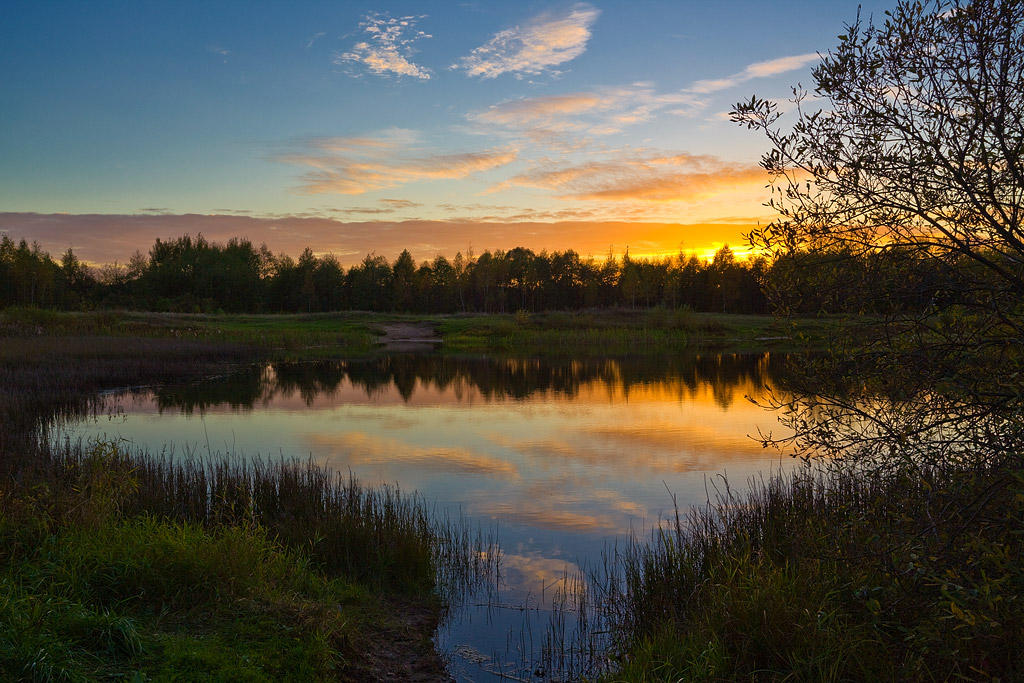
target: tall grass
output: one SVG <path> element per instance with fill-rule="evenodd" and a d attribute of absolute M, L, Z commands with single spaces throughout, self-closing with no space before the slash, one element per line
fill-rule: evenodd
<path fill-rule="evenodd" d="M 204 459 L 125 452 L 114 443 L 100 442 L 88 446 L 66 443 L 59 446 L 44 445 L 33 457 L 2 466 L 9 481 L 33 482 L 33 488 L 45 492 L 45 498 L 34 498 L 42 507 L 39 516 L 85 527 L 105 518 L 145 516 L 211 528 L 246 526 L 262 528 L 275 541 L 302 554 L 316 567 L 329 575 L 342 576 L 376 590 L 424 595 L 437 588 L 449 594 L 493 570 L 496 554 L 491 544 L 462 520 L 440 519 L 415 495 L 402 494 L 396 487 L 366 487 L 350 475 L 330 470 L 310 461 L 272 461 L 218 457 Z"/>
<path fill-rule="evenodd" d="M 498 554 L 465 520 L 440 520 L 418 499 L 391 488 L 366 488 L 354 479 L 306 462 L 256 462 L 155 457 L 122 451 L 116 444 L 48 446 L 0 462 L 0 678 L 15 680 L 96 680 L 135 670 L 159 680 L 370 680 L 387 675 L 375 653 L 381 647 L 432 652 L 428 634 L 445 603 L 494 575 Z M 435 616 L 423 623 L 423 642 L 415 646 L 401 612 L 409 605 Z M 439 658 L 432 672 L 442 676 Z"/>
<path fill-rule="evenodd" d="M 926 473 L 906 471 L 879 478 L 840 470 L 800 470 L 751 482 L 750 491 L 739 495 L 725 484 L 708 506 L 678 512 L 647 538 L 630 537 L 622 547 L 609 548 L 604 566 L 586 571 L 560 595 L 546 645 L 544 668 L 569 678 L 596 677 L 605 681 L 802 681 L 919 680 L 1010 681 L 1024 676 L 1024 654 L 1018 645 L 1024 629 L 1024 564 L 1024 471 L 1017 469 L 965 469 Z M 566 613 L 581 626 L 576 632 L 565 627 Z"/>
<path fill-rule="evenodd" d="M 125 502 L 139 491 L 130 460 L 105 447 L 79 457 L 64 457 L 47 463 L 64 469 L 45 478 L 45 463 L 33 462 L 32 479 L 4 478 L 0 496 L 0 679 L 15 681 L 184 680 L 306 681 L 327 679 L 360 680 L 340 673 L 357 668 L 359 629 L 372 620 L 375 601 L 357 585 L 317 572 L 301 552 L 286 549 L 264 528 L 254 524 L 205 525 L 144 514 L 126 515 Z"/>

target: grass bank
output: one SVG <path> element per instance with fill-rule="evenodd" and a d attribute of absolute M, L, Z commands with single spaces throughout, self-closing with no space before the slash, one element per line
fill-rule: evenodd
<path fill-rule="evenodd" d="M 813 474 L 805 471 L 757 483 L 749 495 L 737 497 L 725 492 L 715 504 L 675 518 L 646 541 L 633 541 L 618 557 L 614 572 L 595 583 L 613 639 L 614 665 L 604 681 L 851 681 L 855 680 L 970 681 L 1018 681 L 1024 673 L 1024 656 L 1018 644 L 1024 629 L 1024 568 L 1020 561 L 1024 547 L 1024 471 L 1002 469 L 894 474 L 884 479 L 839 472 Z"/>
<path fill-rule="evenodd" d="M 480 555 L 462 526 L 439 526 L 417 501 L 388 490 L 372 490 L 307 463 L 257 465 L 163 461 L 123 453 L 110 443 L 87 448 L 46 448 L 15 461 L 5 457 L 0 495 L 0 616 L 0 673 L 5 680 L 257 681 L 378 680 L 392 674 L 443 678 L 443 666 L 431 653 L 430 637 L 441 606 L 433 589 L 437 565 L 441 561 L 469 572 Z"/>
<path fill-rule="evenodd" d="M 64 312 L 27 308 L 8 308 L 0 312 L 0 337 L 90 337 L 176 340 L 185 343 L 210 343 L 231 346 L 241 346 L 266 358 L 279 359 L 334 354 L 342 350 L 349 354 L 366 353 L 373 349 L 378 334 L 371 326 L 381 316 L 357 313 L 272 315 L 215 315 L 160 313 L 125 311 Z"/>
<path fill-rule="evenodd" d="M 352 312 L 282 315 L 214 315 L 105 311 L 73 313 L 11 308 L 0 312 L 0 336 L 29 338 L 43 336 L 70 337 L 157 338 L 191 342 L 243 346 L 275 361 L 372 354 L 390 324 L 414 324 L 441 337 L 444 351 L 456 353 L 511 353 L 523 355 L 564 355 L 655 354 L 675 351 L 688 347 L 713 347 L 733 352 L 773 350 L 797 350 L 820 344 L 835 326 L 835 320 L 817 318 L 783 322 L 769 316 L 693 312 L 688 309 L 611 309 L 576 312 L 429 315 Z"/>
<path fill-rule="evenodd" d="M 647 310 L 618 309 L 577 312 L 518 313 L 510 315 L 451 316 L 438 321 L 437 326 L 444 340 L 444 349 L 453 352 L 492 352 L 534 355 L 617 355 L 660 354 L 690 347 L 715 347 L 735 352 L 750 351 L 797 349 L 824 338 L 829 327 L 824 321 L 810 320 L 783 323 L 769 316 L 729 314 L 696 313 L 688 309 L 655 308 Z"/>

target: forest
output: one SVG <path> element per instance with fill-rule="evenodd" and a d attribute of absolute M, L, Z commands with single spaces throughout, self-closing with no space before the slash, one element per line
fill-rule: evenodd
<path fill-rule="evenodd" d="M 524 247 L 449 257 L 441 255 L 417 265 L 407 249 L 393 262 L 373 253 L 346 270 L 332 254 L 316 256 L 308 246 L 296 259 L 236 237 L 221 245 L 200 235 L 157 240 L 146 256 L 136 250 L 126 265 L 110 264 L 95 269 L 85 266 L 69 248 L 57 263 L 37 245 L 4 236 L 0 242 L 0 304 L 71 310 L 113 307 L 176 312 L 314 312 L 348 310 L 421 313 L 485 312 L 490 313 L 576 309 L 609 306 L 633 308 L 689 306 L 695 310 L 737 313 L 766 313 L 768 304 L 760 289 L 769 264 L 763 259 L 737 260 L 728 245 L 721 248 L 710 262 L 682 254 L 665 259 L 635 259 L 627 253 L 620 259 L 609 254 L 602 262 L 571 250 L 537 253 Z"/>
<path fill-rule="evenodd" d="M 926 308 L 948 293 L 951 276 L 920 255 L 897 248 L 861 256 L 843 252 L 740 260 L 726 244 L 708 261 L 685 253 L 663 258 L 606 257 L 600 260 L 570 250 L 538 253 L 523 247 L 424 260 L 418 266 L 407 249 L 391 263 L 383 255 L 371 254 L 347 270 L 333 254 L 316 256 L 308 246 L 296 259 L 236 237 L 223 244 L 209 241 L 201 235 L 157 240 L 146 255 L 137 250 L 124 265 L 115 262 L 95 268 L 84 265 L 70 247 L 57 262 L 36 243 L 0 237 L 0 307 L 23 306 L 64 310 L 88 310 L 112 308 L 189 313 L 290 313 L 353 310 L 408 313 L 506 312 L 602 308 L 687 308 L 701 312 L 768 314 L 770 297 L 776 307 L 799 315 L 862 312 L 884 314 Z"/>

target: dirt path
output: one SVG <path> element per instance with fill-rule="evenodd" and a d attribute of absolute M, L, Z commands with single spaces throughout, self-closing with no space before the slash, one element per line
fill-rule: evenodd
<path fill-rule="evenodd" d="M 358 681 L 362 683 L 455 683 L 446 668 L 445 661 L 435 648 L 432 639 L 440 617 L 437 607 L 426 601 L 410 598 L 398 599 L 387 605 L 394 617 L 383 630 L 365 634 L 368 643 L 372 643 L 363 660 L 341 679 L 345 681 Z"/>
<path fill-rule="evenodd" d="M 436 331 L 430 323 L 405 322 L 381 323 L 374 326 L 384 333 L 378 340 L 383 344 L 385 349 L 391 351 L 405 351 L 426 350 L 432 348 L 441 343 L 441 339 L 437 335 Z"/>

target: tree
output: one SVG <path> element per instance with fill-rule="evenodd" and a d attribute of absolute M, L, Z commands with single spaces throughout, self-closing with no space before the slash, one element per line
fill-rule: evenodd
<path fill-rule="evenodd" d="M 712 261 L 709 274 L 712 281 L 712 286 L 715 298 L 716 308 L 720 307 L 721 313 L 734 312 L 735 305 L 740 295 L 740 288 L 741 280 L 740 269 L 737 265 L 734 253 L 726 243 L 715 254 Z"/>
<path fill-rule="evenodd" d="M 765 133 L 773 147 L 761 161 L 773 179 L 776 220 L 750 234 L 751 242 L 778 259 L 776 272 L 793 272 L 806 262 L 828 263 L 857 257 L 882 266 L 886 276 L 859 280 L 877 298 L 886 296 L 897 278 L 933 288 L 930 296 L 906 297 L 925 303 L 917 309 L 894 305 L 876 334 L 865 344 L 848 344 L 824 359 L 792 401 L 798 453 L 835 455 L 878 466 L 908 464 L 921 470 L 970 464 L 997 466 L 1020 456 L 1024 442 L 1021 339 L 1024 335 L 1024 163 L 1024 4 L 1019 0 L 902 1 L 879 26 L 858 16 L 814 70 L 814 96 L 794 88 L 795 124 L 787 131 L 779 126 L 781 111 L 773 101 L 755 98 L 735 106 L 734 120 Z"/>
<path fill-rule="evenodd" d="M 335 311 L 342 310 L 348 307 L 348 302 L 346 297 L 345 278 L 344 270 L 334 253 L 328 253 L 318 259 L 313 275 L 314 285 L 320 305 L 320 310 L 329 311 Z"/>
<path fill-rule="evenodd" d="M 391 299 L 396 311 L 409 313 L 414 309 L 416 296 L 415 279 L 416 267 L 409 251 L 403 250 L 392 266 L 391 289 Z"/>
<path fill-rule="evenodd" d="M 391 289 L 392 267 L 384 256 L 374 253 L 366 255 L 362 262 L 351 268 L 346 276 L 351 292 L 351 304 L 354 309 L 380 312 L 390 310 L 391 306 L 390 295 Z"/>
<path fill-rule="evenodd" d="M 59 302 L 62 308 L 76 310 L 82 307 L 94 282 L 94 278 L 88 269 L 78 258 L 69 246 L 61 258 L 59 278 Z"/>

